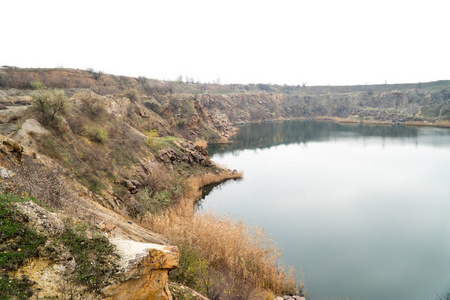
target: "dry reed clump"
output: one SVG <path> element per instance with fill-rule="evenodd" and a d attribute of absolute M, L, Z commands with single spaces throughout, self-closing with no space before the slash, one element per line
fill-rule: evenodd
<path fill-rule="evenodd" d="M 439 122 L 435 122 L 434 125 L 435 127 L 439 127 L 450 128 L 450 121 L 437 121 Z"/>
<path fill-rule="evenodd" d="M 279 261 L 281 251 L 271 237 L 260 228 L 256 226 L 252 227 L 231 217 L 219 217 L 210 212 L 200 212 L 194 213 L 192 198 L 188 197 L 181 200 L 177 205 L 158 215 L 147 214 L 142 223 L 151 229 L 168 237 L 182 248 L 193 247 L 199 251 L 202 257 L 207 263 L 208 271 L 201 271 L 199 275 L 203 283 L 201 287 L 196 287 L 208 294 L 212 291 L 217 292 L 218 282 L 224 282 L 220 286 L 226 286 L 222 293 L 223 299 L 237 299 L 223 295 L 234 295 L 239 294 L 248 296 L 238 299 L 248 299 L 258 291 L 269 290 L 275 293 L 298 293 L 302 286 L 298 281 L 297 274 L 292 270 L 286 271 Z M 202 186 L 201 183 L 210 183 L 215 176 L 210 174 L 197 178 L 190 183 L 194 186 Z"/>
<path fill-rule="evenodd" d="M 359 123 L 360 121 L 360 120 L 348 118 L 344 118 L 327 116 L 319 116 L 314 118 L 316 120 L 327 121 L 331 121 L 339 123 Z"/>
<path fill-rule="evenodd" d="M 204 148 L 202 149 L 206 149 L 208 145 L 207 141 L 203 139 L 199 139 L 194 142 L 194 146 L 198 146 Z"/>
<path fill-rule="evenodd" d="M 198 192 L 193 195 L 188 195 L 190 199 L 194 199 L 198 198 L 199 195 L 201 195 L 200 190 L 200 188 L 210 184 L 221 183 L 225 181 L 225 180 L 242 178 L 243 177 L 243 173 L 241 172 L 237 172 L 233 171 L 232 173 L 226 172 L 217 174 L 207 173 L 197 176 L 190 180 L 190 185 L 195 188 L 194 190 Z"/>
<path fill-rule="evenodd" d="M 148 214 L 146 222 L 154 231 L 164 234 L 178 244 L 186 244 L 195 246 L 201 253 L 210 266 L 218 270 L 224 270 L 228 277 L 232 277 L 231 281 L 245 283 L 246 287 L 250 287 L 255 290 L 260 289 L 268 289 L 276 293 L 297 293 L 299 288 L 296 275 L 291 269 L 288 273 L 279 263 L 281 251 L 270 237 L 260 227 L 252 227 L 241 221 L 237 221 L 230 217 L 219 217 L 210 212 L 193 214 L 191 202 L 186 201 L 164 214 L 156 216 Z"/>
<path fill-rule="evenodd" d="M 403 123 L 405 124 L 403 125 L 416 126 L 431 126 L 433 125 L 424 121 L 407 121 Z"/>

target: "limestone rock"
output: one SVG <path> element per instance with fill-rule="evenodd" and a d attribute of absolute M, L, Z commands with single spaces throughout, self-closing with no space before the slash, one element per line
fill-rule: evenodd
<path fill-rule="evenodd" d="M 27 110 L 27 106 L 6 106 L 6 109 L 0 110 L 0 123 L 9 123 L 13 122 L 17 120 L 25 114 L 23 113 Z"/>
<path fill-rule="evenodd" d="M 11 170 L 10 170 L 6 168 L 2 167 L 0 167 L 0 177 L 3 178 L 10 178 L 15 175 L 14 174 Z"/>
<path fill-rule="evenodd" d="M 22 130 L 28 134 L 35 135 L 50 135 L 50 132 L 44 127 L 35 119 L 27 119 L 23 124 L 21 128 L 21 130 Z"/>
<path fill-rule="evenodd" d="M 107 223 L 103 221 L 100 225 L 99 229 L 104 232 L 109 233 L 111 233 L 116 227 L 116 225 L 108 223 Z"/>
<path fill-rule="evenodd" d="M 44 299 L 48 297 L 50 299 L 57 295 L 61 294 L 63 281 L 61 278 L 66 271 L 63 265 L 55 263 L 54 261 L 43 258 L 39 258 L 29 262 L 24 266 L 18 270 L 14 272 L 13 277 L 20 277 L 24 275 L 28 277 L 31 280 L 35 282 L 34 289 L 39 291 L 39 298 Z"/>
<path fill-rule="evenodd" d="M 21 161 L 22 157 L 23 150 L 23 146 L 17 142 L 11 139 L 7 138 L 3 136 L 0 136 L 0 152 L 1 152 L 8 155 L 12 153 L 16 154 L 19 161 Z"/>
<path fill-rule="evenodd" d="M 29 224 L 33 227 L 39 232 L 43 233 L 48 236 L 52 237 L 56 237 L 61 235 L 64 233 L 65 227 L 63 222 L 48 211 L 31 201 L 28 202 L 18 203 L 16 205 L 19 211 L 28 216 L 29 220 Z"/>
<path fill-rule="evenodd" d="M 5 139 L 2 141 L 3 145 L 9 146 L 9 147 L 13 149 L 11 150 L 18 153 L 22 153 L 23 152 L 23 148 L 22 145 L 21 145 L 15 141 L 10 139 Z"/>
<path fill-rule="evenodd" d="M 102 295 L 105 299 L 156 300 L 166 300 L 171 299 L 167 284 L 169 270 L 177 268 L 179 261 L 179 255 L 177 247 L 173 246 L 168 246 L 146 243 L 140 243 L 127 240 L 117 239 L 111 239 L 111 243 L 115 244 L 121 257 L 119 264 L 121 271 L 117 276 L 118 280 L 115 284 L 108 286 L 102 290 Z"/>
<path fill-rule="evenodd" d="M 203 166 L 212 166 L 213 164 L 208 156 L 207 152 L 202 147 L 196 146 L 195 147 L 191 144 L 182 143 L 184 144 L 180 145 L 184 148 L 180 149 L 184 152 L 179 155 L 176 151 L 169 147 L 170 148 L 163 149 L 159 151 L 159 160 L 166 163 L 170 163 L 176 165 L 182 161 L 190 164 L 197 163 Z"/>
<path fill-rule="evenodd" d="M 306 300 L 306 298 L 301 296 L 295 295 L 284 295 L 282 296 L 278 296 L 273 300 Z"/>
<path fill-rule="evenodd" d="M 159 158 L 163 161 L 167 163 L 168 162 L 172 162 L 177 160 L 178 156 L 177 152 L 170 147 L 165 149 L 159 150 Z"/>
<path fill-rule="evenodd" d="M 27 119 L 22 125 L 21 129 L 11 137 L 18 141 L 23 145 L 27 147 L 31 147 L 35 148 L 35 138 L 38 137 L 52 134 L 35 119 Z"/>

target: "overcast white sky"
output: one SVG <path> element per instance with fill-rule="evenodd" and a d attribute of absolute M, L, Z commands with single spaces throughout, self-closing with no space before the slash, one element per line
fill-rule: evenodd
<path fill-rule="evenodd" d="M 254 1 L 246 0 L 208 1 L 194 0 L 150 1 L 56 0 L 3 0 L 0 4 L 0 65 L 10 65 L 22 67 L 50 67 L 91 68 L 118 75 L 141 76 L 160 79 L 174 79 L 179 75 L 193 77 L 195 81 L 210 82 L 220 78 L 222 83 L 264 83 L 322 85 L 373 84 L 382 83 L 423 82 L 450 78 L 450 0 L 405 1 L 401 0 L 298 0 Z"/>

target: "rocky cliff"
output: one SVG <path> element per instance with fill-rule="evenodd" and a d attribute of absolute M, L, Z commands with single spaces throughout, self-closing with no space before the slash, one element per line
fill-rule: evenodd
<path fill-rule="evenodd" d="M 340 87 L 297 87 L 266 85 L 210 85 L 163 81 L 99 74 L 88 71 L 64 69 L 24 70 L 11 68 L 0 71 L 0 133 L 4 135 L 1 140 L 1 191 L 35 198 L 56 212 L 49 212 L 29 202 L 17 206 L 31 227 L 41 228 L 36 234 L 50 240 L 60 239 L 69 234 L 89 245 L 98 234 L 106 237 L 115 248 L 119 258 L 115 272 L 101 271 L 102 283 L 65 280 L 79 271 L 75 246 L 67 238 L 64 246 L 46 245 L 57 252 L 56 258 L 39 249 L 40 259 L 35 256 L 27 263 L 8 271 L 9 276 L 27 275 L 29 279 L 36 282 L 33 288 L 36 294 L 50 296 L 71 293 L 81 298 L 135 299 L 170 299 L 167 284 L 168 273 L 178 265 L 178 252 L 166 238 L 142 227 L 138 222 L 150 214 L 157 215 L 184 199 L 198 197 L 197 188 L 203 184 L 239 176 L 236 172 L 214 165 L 204 148 L 206 143 L 227 143 L 231 141 L 237 125 L 249 122 L 321 117 L 357 122 L 411 123 L 445 125 L 450 119 L 450 102 L 449 81 L 419 85 Z M 94 227 L 81 235 L 76 224 L 89 224 Z M 199 185 L 194 179 L 209 178 Z M 72 221 L 64 222 L 64 214 Z M 64 285 L 56 284 L 63 279 Z M 109 263 L 113 264 L 113 253 Z"/>

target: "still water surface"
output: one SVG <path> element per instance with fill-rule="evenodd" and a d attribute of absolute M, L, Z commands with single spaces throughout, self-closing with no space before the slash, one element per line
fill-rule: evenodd
<path fill-rule="evenodd" d="M 345 125 L 328 122 L 300 121 L 289 121 L 278 123 L 251 124 L 241 128 L 233 145 L 208 149 L 214 161 L 245 173 L 242 181 L 230 181 L 214 189 L 201 203 L 201 209 L 211 209 L 221 214 L 231 214 L 252 224 L 259 224 L 275 239 L 283 250 L 283 263 L 303 269 L 303 281 L 311 300 L 347 299 L 356 300 L 436 299 L 436 293 L 440 295 L 450 290 L 450 130 L 445 129 L 396 126 Z"/>

